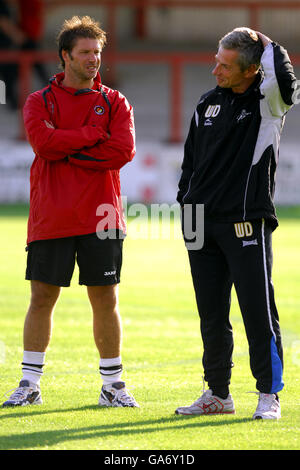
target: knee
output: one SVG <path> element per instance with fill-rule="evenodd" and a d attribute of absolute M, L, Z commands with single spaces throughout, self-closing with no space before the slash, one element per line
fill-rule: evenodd
<path fill-rule="evenodd" d="M 58 298 L 60 291 L 60 287 L 51 285 L 37 281 L 32 281 L 31 288 L 31 295 L 30 308 L 35 311 L 39 311 L 43 310 L 52 311 L 53 308 Z"/>
<path fill-rule="evenodd" d="M 93 309 L 101 308 L 102 311 L 112 312 L 117 309 L 118 305 L 118 293 L 117 286 L 99 286 L 95 287 L 89 287 L 88 290 L 89 298 Z"/>

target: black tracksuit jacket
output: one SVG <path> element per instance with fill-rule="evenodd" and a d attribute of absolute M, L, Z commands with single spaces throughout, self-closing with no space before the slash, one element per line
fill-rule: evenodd
<path fill-rule="evenodd" d="M 275 302 L 271 273 L 272 269 L 272 247 L 271 236 L 278 223 L 273 202 L 280 136 L 286 113 L 296 100 L 296 79 L 287 52 L 279 45 L 271 43 L 266 46 L 261 59 L 262 68 L 253 84 L 242 94 L 234 94 L 232 90 L 217 87 L 202 96 L 194 113 L 186 143 L 177 200 L 182 206 L 204 204 L 204 243 L 202 249 L 197 249 L 192 245 L 188 250 L 201 327 L 204 350 L 203 355 L 204 377 L 213 391 L 230 383 L 232 362 L 233 338 L 229 317 L 232 283 L 236 290 L 248 339 L 251 369 L 259 391 L 266 393 L 276 393 L 282 389 L 283 356 L 278 314 Z M 251 231 L 246 234 L 245 226 L 251 227 Z"/>
<path fill-rule="evenodd" d="M 242 94 L 233 93 L 231 89 L 222 88 L 218 86 L 201 97 L 192 119 L 188 136 L 185 144 L 184 157 L 177 201 L 181 204 L 204 204 L 205 217 L 222 222 L 237 222 L 264 218 L 271 223 L 274 229 L 278 224 L 273 201 L 275 186 L 275 175 L 278 158 L 280 136 L 286 113 L 293 104 L 293 97 L 296 93 L 296 78 L 288 55 L 285 49 L 276 43 L 270 43 L 265 49 L 261 59 L 262 70 L 258 74 L 254 83 Z"/>

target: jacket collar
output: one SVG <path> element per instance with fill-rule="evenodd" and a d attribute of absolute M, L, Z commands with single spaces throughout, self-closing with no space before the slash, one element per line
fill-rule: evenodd
<path fill-rule="evenodd" d="M 236 93 L 233 92 L 231 88 L 224 88 L 217 86 L 216 89 L 217 92 L 220 92 L 225 95 L 229 95 L 233 97 L 239 98 L 243 98 L 249 96 L 252 92 L 256 92 L 259 88 L 259 87 L 263 80 L 264 76 L 263 72 L 260 68 L 259 70 L 256 77 L 254 81 L 248 88 L 245 92 L 240 94 Z"/>
<path fill-rule="evenodd" d="M 55 74 L 49 81 L 51 85 L 57 86 L 65 90 L 70 93 L 75 95 L 79 95 L 84 93 L 88 93 L 96 91 L 100 91 L 101 87 L 101 78 L 99 72 L 97 74 L 94 80 L 94 84 L 92 88 L 87 88 L 78 90 L 70 87 L 66 87 L 62 85 L 62 82 L 65 76 L 65 72 L 60 72 L 62 73 Z"/>

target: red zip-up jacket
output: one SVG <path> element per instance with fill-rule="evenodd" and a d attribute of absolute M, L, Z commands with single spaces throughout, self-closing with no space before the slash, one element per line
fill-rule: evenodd
<path fill-rule="evenodd" d="M 37 240 L 59 238 L 94 233 L 100 228 L 119 229 L 126 233 L 126 228 L 121 201 L 119 171 L 122 166 L 131 161 L 135 154 L 135 135 L 133 110 L 125 97 L 119 92 L 102 85 L 98 73 L 92 89 L 75 90 L 61 85 L 65 73 L 60 73 L 51 78 L 49 86 L 28 96 L 23 112 L 25 127 L 28 139 L 35 153 L 30 173 L 30 211 L 29 215 L 27 243 Z M 105 220 L 110 223 L 104 226 Z"/>

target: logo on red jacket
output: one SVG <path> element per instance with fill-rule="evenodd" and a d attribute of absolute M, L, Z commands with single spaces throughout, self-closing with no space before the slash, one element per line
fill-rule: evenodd
<path fill-rule="evenodd" d="M 105 110 L 104 107 L 98 105 L 94 107 L 94 110 L 97 115 L 101 115 L 104 114 Z"/>

